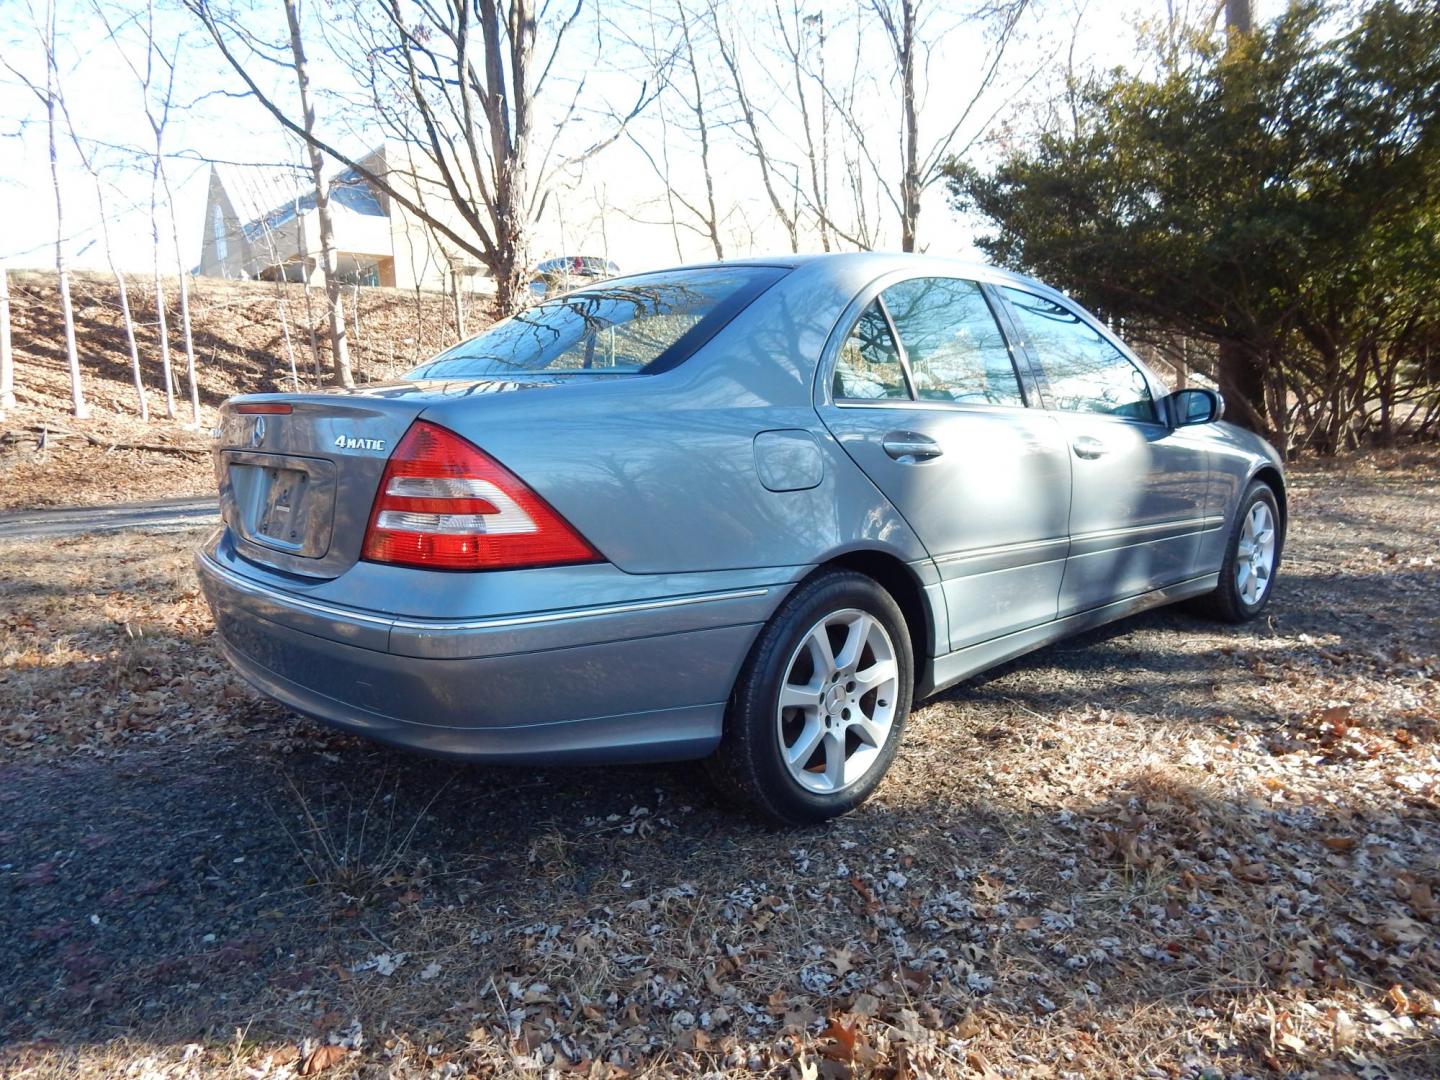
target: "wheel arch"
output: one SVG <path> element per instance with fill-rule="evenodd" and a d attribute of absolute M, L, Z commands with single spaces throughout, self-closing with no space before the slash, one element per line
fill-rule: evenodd
<path fill-rule="evenodd" d="M 1250 482 L 1259 481 L 1264 482 L 1274 493 L 1280 514 L 1282 527 L 1288 531 L 1288 505 L 1284 479 L 1280 470 L 1272 464 L 1266 464 L 1257 469 L 1250 478 Z"/>
<path fill-rule="evenodd" d="M 891 595 L 901 610 L 911 642 L 916 685 L 922 685 L 931 662 L 932 629 L 929 607 L 922 584 L 911 568 L 897 556 L 882 550 L 870 548 L 853 550 L 835 556 L 819 564 L 807 578 L 831 569 L 845 569 L 863 574 L 874 580 Z"/>

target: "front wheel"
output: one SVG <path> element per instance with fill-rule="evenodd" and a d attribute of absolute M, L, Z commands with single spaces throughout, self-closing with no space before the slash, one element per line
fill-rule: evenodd
<path fill-rule="evenodd" d="M 727 711 L 725 733 L 709 768 L 724 792 L 741 794 L 747 803 L 771 820 L 786 824 L 813 824 L 845 813 L 862 803 L 876 788 L 894 757 L 912 702 L 914 661 L 905 621 L 896 601 L 874 580 L 849 570 L 823 572 L 799 586 L 764 627 L 741 671 Z"/>
<path fill-rule="evenodd" d="M 1232 523 L 1217 589 L 1207 599 L 1211 613 L 1228 622 L 1242 623 L 1257 617 L 1269 602 L 1279 567 L 1284 537 L 1283 521 L 1274 492 L 1266 483 L 1257 480 L 1249 486 L 1240 501 L 1236 517 Z"/>

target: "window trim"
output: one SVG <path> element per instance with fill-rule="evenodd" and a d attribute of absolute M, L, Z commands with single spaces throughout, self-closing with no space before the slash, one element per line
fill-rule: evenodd
<path fill-rule="evenodd" d="M 953 274 L 896 270 L 877 278 L 856 294 L 827 341 L 817 371 L 816 396 L 820 403 L 840 408 L 913 408 L 939 410 L 1012 410 L 1041 407 L 1040 385 L 1027 350 L 1022 349 L 1003 303 L 992 292 L 994 284 L 985 280 Z M 1009 356 L 1021 398 L 1020 405 L 974 402 L 960 402 L 917 397 L 907 350 L 883 296 L 884 291 L 905 281 L 936 278 L 967 283 L 976 287 L 990 312 Z M 834 393 L 834 374 L 843 345 L 872 303 L 878 303 L 898 352 L 909 399 L 872 399 L 837 397 Z"/>
<path fill-rule="evenodd" d="M 1059 415 L 1089 417 L 1136 425 L 1172 429 L 1163 403 L 1169 392 L 1150 369 L 1129 348 L 1126 344 L 1082 307 L 1065 297 L 1048 290 L 1039 291 L 1023 283 L 1003 283 L 993 286 L 996 301 L 1003 307 L 1017 347 L 1025 354 L 1039 393 L 1039 409 Z M 1095 332 L 1140 373 L 1150 394 L 1154 413 L 1152 420 L 1100 412 L 1059 408 L 1053 402 L 1049 381 L 1038 357 L 1021 331 L 1010 300 L 1004 294 L 1005 289 L 1032 296 L 1058 306 Z"/>

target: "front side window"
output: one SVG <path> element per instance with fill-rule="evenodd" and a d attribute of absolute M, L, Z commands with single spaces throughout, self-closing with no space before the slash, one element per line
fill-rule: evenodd
<path fill-rule="evenodd" d="M 1071 310 L 1055 302 L 1014 288 L 1001 289 L 1010 305 L 1023 340 L 1045 377 L 1051 406 L 1062 410 L 1097 413 L 1153 422 L 1158 418 L 1147 380 L 1133 362 Z"/>
<path fill-rule="evenodd" d="M 843 344 L 836 364 L 833 382 L 833 394 L 836 399 L 868 400 L 910 397 L 899 352 L 879 301 L 873 301 L 862 314 Z"/>
<path fill-rule="evenodd" d="M 622 279 L 546 301 L 499 322 L 483 333 L 457 345 L 403 376 L 408 380 L 508 378 L 527 375 L 636 375 L 666 370 L 682 362 L 787 271 L 758 265 L 671 271 Z"/>
<path fill-rule="evenodd" d="M 952 278 L 929 277 L 903 281 L 885 290 L 882 295 L 906 354 L 917 398 L 973 404 L 1020 406 L 1025 405 L 1007 344 L 978 283 Z"/>

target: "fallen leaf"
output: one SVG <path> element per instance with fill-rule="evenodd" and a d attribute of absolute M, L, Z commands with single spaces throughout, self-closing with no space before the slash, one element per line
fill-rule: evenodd
<path fill-rule="evenodd" d="M 851 1060 L 855 1056 L 858 1022 L 856 1018 L 847 1027 L 839 1017 L 832 1017 L 825 1028 L 817 1038 L 821 1040 L 833 1040 L 834 1045 L 820 1048 L 819 1053 L 832 1059 Z"/>
<path fill-rule="evenodd" d="M 314 1076 L 340 1061 L 349 1051 L 344 1047 L 333 1045 L 325 1045 L 316 1048 L 302 1063 L 298 1072 L 300 1076 Z"/>

